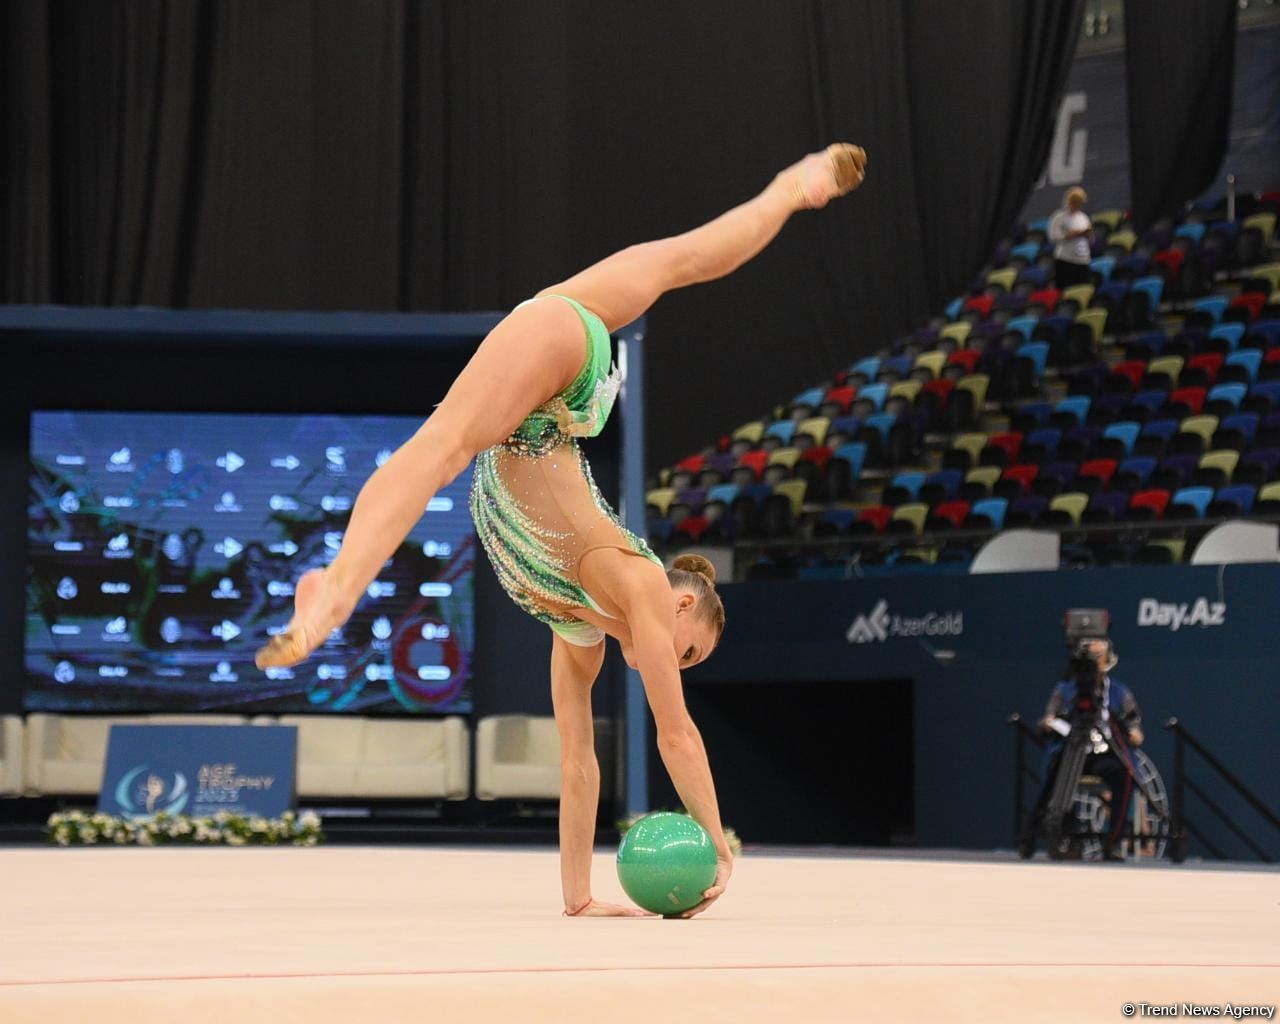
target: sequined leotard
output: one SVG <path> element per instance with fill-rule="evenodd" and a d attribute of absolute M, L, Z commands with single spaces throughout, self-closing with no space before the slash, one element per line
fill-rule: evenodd
<path fill-rule="evenodd" d="M 579 583 L 578 562 L 592 548 L 613 547 L 662 563 L 644 540 L 624 528 L 597 488 L 576 438 L 597 436 L 604 427 L 622 380 L 617 367 L 611 367 L 608 329 L 597 316 L 566 296 L 546 296 L 570 303 L 582 320 L 586 335 L 586 358 L 576 378 L 558 395 L 532 412 L 506 441 L 477 455 L 469 504 L 477 532 L 502 585 L 517 605 L 575 645 L 592 646 L 604 638 L 601 629 L 572 615 L 575 608 L 599 609 Z"/>

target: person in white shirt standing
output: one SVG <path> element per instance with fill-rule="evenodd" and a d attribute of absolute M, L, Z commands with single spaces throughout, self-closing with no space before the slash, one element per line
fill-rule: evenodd
<path fill-rule="evenodd" d="M 1061 290 L 1073 285 L 1090 283 L 1091 246 L 1093 235 L 1091 219 L 1082 211 L 1088 197 L 1082 188 L 1076 186 L 1067 190 L 1064 196 L 1063 207 L 1052 216 L 1048 229 L 1049 239 L 1055 243 L 1055 284 Z"/>

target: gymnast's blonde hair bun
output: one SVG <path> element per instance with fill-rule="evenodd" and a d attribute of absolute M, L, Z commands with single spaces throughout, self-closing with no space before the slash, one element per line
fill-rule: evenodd
<path fill-rule="evenodd" d="M 703 556 L 695 554 L 682 554 L 676 558 L 672 564 L 673 568 L 679 570 L 704 576 L 709 584 L 714 586 L 716 575 L 716 571 L 713 564 Z"/>

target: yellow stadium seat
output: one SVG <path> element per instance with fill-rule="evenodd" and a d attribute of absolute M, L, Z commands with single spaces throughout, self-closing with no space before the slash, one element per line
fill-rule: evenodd
<path fill-rule="evenodd" d="M 1114 232 L 1108 236 L 1106 244 L 1109 246 L 1114 245 L 1122 248 L 1127 252 L 1131 252 L 1137 241 L 1137 235 L 1131 230 L 1127 228 Z"/>
<path fill-rule="evenodd" d="M 1095 291 L 1093 284 L 1077 284 L 1063 290 L 1059 302 L 1075 301 L 1082 309 L 1089 306 Z"/>
<path fill-rule="evenodd" d="M 923 386 L 919 380 L 903 380 L 895 383 L 891 386 L 888 397 L 891 398 L 903 398 L 912 403 Z"/>
<path fill-rule="evenodd" d="M 1280 501 L 1280 481 L 1274 481 L 1263 486 L 1259 491 L 1257 496 L 1257 500 L 1262 501 Z"/>
<path fill-rule="evenodd" d="M 1094 224 L 1105 226 L 1110 231 L 1114 231 L 1123 219 L 1125 213 L 1121 210 L 1115 209 L 1109 209 L 1096 212 L 1091 219 Z"/>
<path fill-rule="evenodd" d="M 807 487 L 806 480 L 790 479 L 775 485 L 774 494 L 781 494 L 789 498 L 792 504 L 793 513 L 798 516 L 801 511 Z"/>
<path fill-rule="evenodd" d="M 1182 563 L 1185 550 L 1186 540 L 1179 538 L 1165 539 L 1148 541 L 1148 546 L 1157 547 L 1163 547 L 1169 550 L 1172 555 L 1172 561 L 1176 564 Z"/>
<path fill-rule="evenodd" d="M 1276 214 L 1271 212 L 1260 212 L 1246 218 L 1243 223 L 1243 229 L 1257 228 L 1262 232 L 1264 249 L 1270 246 L 1276 223 Z"/>
<path fill-rule="evenodd" d="M 763 421 L 754 421 L 742 425 L 735 429 L 732 435 L 732 440 L 743 440 L 748 441 L 753 444 L 758 444 L 765 428 Z"/>
<path fill-rule="evenodd" d="M 986 281 L 988 285 L 995 285 L 1001 287 L 1007 292 L 1011 290 L 1016 282 L 1018 271 L 1013 268 L 1005 268 L 990 271 L 987 276 Z"/>
<path fill-rule="evenodd" d="M 1081 516 L 1088 504 L 1090 499 L 1089 495 L 1078 492 L 1068 492 L 1054 497 L 1050 503 L 1050 510 L 1058 510 L 1065 511 L 1077 525 L 1080 521 Z"/>
<path fill-rule="evenodd" d="M 798 425 L 795 431 L 795 435 L 808 434 L 813 437 L 815 445 L 822 445 L 825 439 L 830 426 L 830 418 L 822 416 L 815 416 L 804 420 Z"/>
<path fill-rule="evenodd" d="M 1092 330 L 1095 345 L 1100 343 L 1105 327 L 1108 312 L 1104 309 L 1092 308 L 1080 310 L 1076 317 L 1076 322 L 1087 323 Z"/>
<path fill-rule="evenodd" d="M 1201 457 L 1198 466 L 1202 468 L 1219 469 L 1224 472 L 1229 481 L 1232 477 L 1240 458 L 1240 453 L 1234 450 L 1222 449 L 1207 452 Z"/>
<path fill-rule="evenodd" d="M 969 470 L 965 476 L 965 482 L 985 485 L 990 490 L 997 483 L 1003 471 L 998 467 L 992 466 L 981 466 Z"/>
<path fill-rule="evenodd" d="M 918 533 L 922 531 L 929 511 L 929 505 L 919 502 L 913 502 L 898 506 L 891 517 L 895 520 L 906 521 L 912 524 L 913 532 Z"/>
<path fill-rule="evenodd" d="M 661 515 L 665 517 L 671 504 L 674 500 L 676 493 L 673 488 L 658 488 L 647 492 L 645 497 L 646 505 L 652 505 L 656 507 Z"/>
<path fill-rule="evenodd" d="M 971 432 L 956 436 L 952 442 L 952 448 L 963 450 L 969 453 L 972 462 L 976 463 L 981 453 L 988 441 L 988 434 L 980 432 Z"/>
<path fill-rule="evenodd" d="M 1269 281 L 1273 293 L 1280 291 L 1280 262 L 1274 262 L 1253 267 L 1244 273 L 1249 277 L 1260 277 Z M 1275 301 L 1274 293 L 1271 298 Z"/>
<path fill-rule="evenodd" d="M 1146 373 L 1153 374 L 1160 374 L 1168 376 L 1175 384 L 1184 366 L 1184 357 L 1175 355 L 1157 357 L 1149 362 Z"/>
<path fill-rule="evenodd" d="M 963 377 L 957 381 L 956 388 L 960 390 L 967 390 L 973 394 L 975 409 L 981 413 L 986 401 L 986 397 L 990 381 L 989 375 L 980 373 Z"/>
<path fill-rule="evenodd" d="M 1179 433 L 1198 434 L 1207 446 L 1210 443 L 1213 435 L 1217 429 L 1219 422 L 1218 416 L 1204 414 L 1187 417 L 1179 425 Z"/>
<path fill-rule="evenodd" d="M 946 362 L 947 353 L 939 350 L 932 350 L 918 354 L 913 369 L 928 369 L 934 378 L 940 377 Z"/>
<path fill-rule="evenodd" d="M 945 325 L 939 332 L 939 339 L 948 338 L 954 341 L 958 347 L 963 347 L 972 329 L 972 324 L 967 321 L 958 321 Z"/>
<path fill-rule="evenodd" d="M 775 450 L 769 455 L 767 465 L 782 465 L 788 468 L 793 468 L 800 455 L 800 449 L 793 447 L 783 447 Z"/>

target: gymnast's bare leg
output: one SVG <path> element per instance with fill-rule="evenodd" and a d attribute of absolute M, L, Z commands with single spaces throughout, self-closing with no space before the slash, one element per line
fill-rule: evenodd
<path fill-rule="evenodd" d="M 534 302 L 512 312 L 485 338 L 436 411 L 367 481 L 357 499 L 339 554 L 328 568 L 305 572 L 296 589 L 295 613 L 288 627 L 257 652 L 258 667 L 293 665 L 305 659 L 336 628 L 346 621 L 362 594 L 424 512 L 430 498 L 454 479 L 478 453 L 507 439 L 529 413 L 567 387 L 581 367 L 584 330 L 574 310 L 563 302 Z M 808 156 L 778 174 L 762 193 L 710 222 L 686 233 L 629 247 L 546 291 L 570 296 L 601 318 L 611 332 L 634 320 L 666 291 L 725 276 L 760 252 L 797 210 L 820 207 L 861 184 L 867 159 L 859 146 L 837 145 Z"/>

